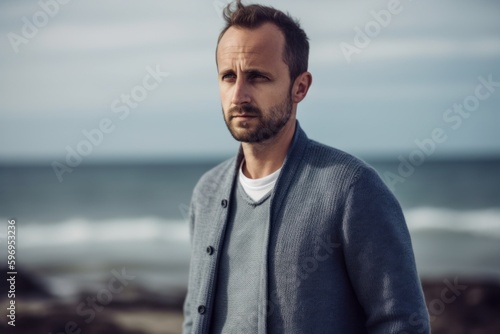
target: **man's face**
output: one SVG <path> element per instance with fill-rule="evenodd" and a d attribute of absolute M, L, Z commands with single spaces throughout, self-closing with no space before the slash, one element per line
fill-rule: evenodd
<path fill-rule="evenodd" d="M 288 67 L 283 60 L 285 40 L 283 35 L 275 25 L 267 23 L 258 28 L 253 30 L 236 27 L 229 28 L 223 36 L 218 46 L 217 53 L 218 75 L 223 114 L 227 126 L 232 135 L 236 140 L 244 142 L 262 142 L 275 136 L 287 123 L 290 119 L 294 120 L 295 114 L 291 97 L 291 89 Z"/>

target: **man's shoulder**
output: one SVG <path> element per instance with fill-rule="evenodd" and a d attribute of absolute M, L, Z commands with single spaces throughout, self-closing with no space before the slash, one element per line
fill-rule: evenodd
<path fill-rule="evenodd" d="M 198 181 L 194 189 L 194 193 L 209 193 L 215 191 L 226 183 L 228 177 L 232 176 L 232 168 L 234 168 L 235 161 L 236 157 L 232 157 L 220 163 L 203 174 Z"/>
<path fill-rule="evenodd" d="M 309 139 L 306 152 L 304 156 L 303 166 L 308 170 L 308 178 L 313 178 L 318 187 L 326 190 L 331 189 L 332 186 L 341 189 L 347 193 L 353 191 L 368 191 L 380 194 L 389 194 L 391 192 L 377 171 L 370 165 L 361 159 L 351 154 L 336 148 Z"/>
<path fill-rule="evenodd" d="M 309 139 L 308 142 L 307 150 L 304 156 L 305 162 L 319 172 L 326 173 L 333 173 L 337 174 L 340 173 L 344 176 L 349 176 L 356 178 L 362 173 L 369 171 L 373 171 L 372 167 L 364 161 L 357 157 L 340 149 L 329 146 L 311 139 Z"/>

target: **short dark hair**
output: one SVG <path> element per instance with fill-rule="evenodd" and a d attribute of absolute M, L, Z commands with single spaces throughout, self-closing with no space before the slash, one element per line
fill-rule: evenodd
<path fill-rule="evenodd" d="M 283 55 L 283 61 L 289 66 L 289 72 L 292 84 L 301 73 L 306 72 L 308 68 L 309 46 L 308 38 L 298 21 L 289 15 L 272 7 L 254 4 L 250 5 L 243 5 L 241 0 L 237 0 L 229 4 L 223 9 L 223 14 L 226 24 L 220 34 L 217 42 L 217 46 L 227 30 L 232 26 L 254 29 L 258 28 L 265 23 L 271 23 L 277 26 L 284 36 L 285 40 L 285 45 Z M 235 4 L 235 8 L 233 10 L 233 4 Z"/>

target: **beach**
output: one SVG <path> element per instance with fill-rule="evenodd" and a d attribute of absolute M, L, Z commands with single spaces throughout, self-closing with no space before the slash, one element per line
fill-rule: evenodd
<path fill-rule="evenodd" d="M 173 291 L 162 296 L 145 290 L 132 289 L 116 298 L 106 305 L 95 304 L 94 313 L 89 312 L 90 308 L 85 309 L 80 306 L 91 296 L 98 295 L 96 291 L 82 292 L 74 301 L 58 299 L 51 296 L 44 287 L 37 284 L 37 278 L 24 275 L 18 282 L 19 296 L 17 300 L 15 327 L 8 325 L 6 316 L 0 319 L 1 333 L 59 334 L 66 333 L 108 334 L 180 334 L 182 330 L 182 306 L 185 290 Z M 426 281 L 422 283 L 431 321 L 432 333 L 437 334 L 500 334 L 500 286 L 499 282 L 458 281 L 454 278 L 445 278 L 441 280 Z M 417 317 L 410 319 L 418 332 L 421 318 Z M 0 309 L 5 310 L 9 301 L 4 297 L 0 302 Z"/>

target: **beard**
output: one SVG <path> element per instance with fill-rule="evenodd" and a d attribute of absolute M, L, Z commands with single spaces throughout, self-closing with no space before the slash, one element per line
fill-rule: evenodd
<path fill-rule="evenodd" d="M 231 108 L 226 116 L 223 109 L 224 120 L 228 129 L 235 140 L 248 143 L 259 143 L 275 137 L 284 127 L 292 115 L 292 99 L 290 93 L 281 103 L 271 106 L 265 114 L 258 108 L 249 104 Z M 234 120 L 235 115 L 244 114 L 256 117 L 251 122 Z"/>

